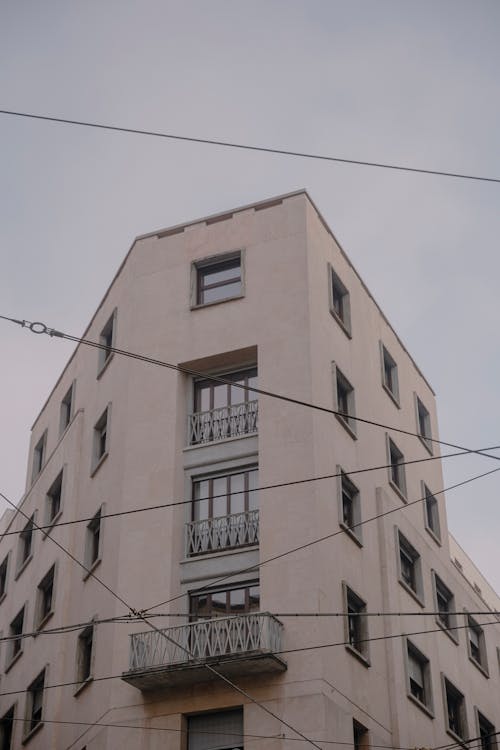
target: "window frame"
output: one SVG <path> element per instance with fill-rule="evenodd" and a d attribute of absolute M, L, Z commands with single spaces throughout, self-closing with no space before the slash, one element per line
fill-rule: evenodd
<path fill-rule="evenodd" d="M 111 402 L 109 402 L 95 423 L 93 428 L 92 447 L 91 476 L 94 476 L 97 471 L 109 455 L 111 416 Z M 104 432 L 104 449 L 101 451 L 102 436 Z"/>
<path fill-rule="evenodd" d="M 57 565 L 54 562 L 47 572 L 40 581 L 36 589 L 36 597 L 34 619 L 34 631 L 41 631 L 47 622 L 52 616 L 55 610 L 56 578 Z M 51 591 L 50 600 L 50 608 L 45 612 L 45 603 L 46 589 L 50 586 Z"/>
<path fill-rule="evenodd" d="M 430 717 L 434 719 L 434 707 L 432 687 L 431 668 L 430 659 L 411 641 L 407 638 L 403 638 L 403 642 L 407 697 L 425 713 Z M 421 669 L 423 683 L 422 687 L 424 700 L 422 700 L 412 692 L 412 683 L 410 663 L 411 658 L 418 663 Z"/>
<path fill-rule="evenodd" d="M 407 592 L 421 607 L 425 607 L 424 598 L 424 592 L 422 568 L 422 558 L 419 552 L 398 527 L 395 525 L 395 533 L 397 557 L 398 580 L 400 584 Z M 404 575 L 402 560 L 403 555 L 411 562 L 414 587 L 407 581 Z"/>
<path fill-rule="evenodd" d="M 8 635 L 12 640 L 8 641 L 4 672 L 7 673 L 23 654 L 23 648 L 24 642 L 23 635 L 25 630 L 27 617 L 27 603 L 24 603 L 10 623 L 8 627 Z M 22 614 L 22 620 L 21 629 L 13 633 L 13 626 L 20 617 Z"/>
<path fill-rule="evenodd" d="M 464 607 L 467 625 L 466 632 L 467 648 L 469 659 L 481 672 L 485 677 L 489 678 L 489 674 L 487 654 L 485 635 L 484 630 L 478 622 L 468 612 Z M 479 660 L 474 655 L 470 637 L 471 631 L 475 632 L 478 638 L 478 644 L 477 648 L 479 653 Z"/>
<path fill-rule="evenodd" d="M 46 704 L 46 691 L 45 686 L 48 668 L 45 666 L 30 684 L 26 691 L 25 724 L 23 738 L 23 744 L 45 724 L 43 720 Z M 36 691 L 40 692 L 40 681 L 42 683 L 40 706 L 38 710 L 40 711 L 40 718 L 36 721 L 34 720 Z"/>
<path fill-rule="evenodd" d="M 190 733 L 197 735 L 201 732 L 206 736 L 211 737 L 212 741 L 217 743 L 216 748 L 227 748 L 227 750 L 243 750 L 244 744 L 244 706 L 229 706 L 225 708 L 223 707 L 215 711 L 196 712 L 189 715 L 184 716 L 183 728 L 185 729 L 185 750 L 189 750 L 192 746 L 190 739 Z M 236 721 L 230 722 L 224 727 L 219 725 L 223 724 L 223 715 L 238 714 Z M 218 726 L 214 728 L 210 727 L 210 717 L 216 718 Z M 191 726 L 196 722 L 201 722 L 196 726 Z M 204 723 L 204 717 L 207 717 L 208 721 Z M 241 725 L 241 737 L 239 734 L 239 728 Z M 236 731 L 236 725 L 238 725 L 238 731 Z"/>
<path fill-rule="evenodd" d="M 106 348 L 98 348 L 98 356 L 97 379 L 99 379 L 107 368 L 109 364 L 113 359 L 114 353 L 112 350 L 116 344 L 117 310 L 116 306 L 106 321 L 99 334 L 99 344 Z"/>
<path fill-rule="evenodd" d="M 353 717 L 352 725 L 353 729 L 353 746 L 354 750 L 368 750 L 370 746 L 369 733 L 369 729 Z"/>
<path fill-rule="evenodd" d="M 45 498 L 45 525 L 50 526 L 50 528 L 45 530 L 42 535 L 42 539 L 45 539 L 62 514 L 63 510 L 63 503 L 66 465 L 64 465 L 58 473 L 47 491 Z M 59 493 L 58 508 L 55 514 L 51 513 L 55 490 L 59 484 Z"/>
<path fill-rule="evenodd" d="M 96 642 L 96 626 L 95 621 L 98 616 L 94 616 L 88 625 L 83 628 L 77 635 L 76 644 L 75 667 L 75 679 L 77 683 L 74 690 L 75 698 L 89 684 L 93 681 L 94 677 Z M 90 641 L 90 653 L 86 652 Z"/>
<path fill-rule="evenodd" d="M 17 703 L 16 702 L 10 706 L 10 707 L 0 718 L 0 746 L 6 750 L 14 750 L 13 747 L 12 741 L 15 735 L 14 729 L 15 730 L 16 723 Z M 2 737 L 3 731 L 2 725 L 4 724 L 6 720 L 10 722 L 10 737 L 8 746 L 5 744 L 4 737 Z M 11 713 L 11 717 L 7 716 Z"/>
<path fill-rule="evenodd" d="M 498 736 L 496 733 L 495 725 L 487 719 L 487 718 L 477 706 L 474 706 L 475 719 L 477 730 L 477 736 L 480 737 L 480 750 L 497 750 L 498 746 Z M 481 731 L 483 727 L 486 729 L 487 733 L 491 735 L 489 747 L 485 748 L 482 742 L 482 733 Z"/>
<path fill-rule="evenodd" d="M 214 255 L 208 256 L 194 260 L 191 265 L 191 276 L 190 309 L 192 310 L 204 308 L 245 297 L 246 291 L 245 254 L 245 248 L 241 248 Z M 210 285 L 206 288 L 200 289 L 200 278 L 205 269 L 215 269 L 238 260 L 240 272 L 239 276 L 240 288 L 239 293 L 230 295 L 219 299 L 208 301 L 202 301 L 200 292 L 210 289 L 216 289 L 226 286 L 237 281 L 236 277 L 228 281 L 224 281 L 218 284 Z"/>
<path fill-rule="evenodd" d="M 415 408 L 417 432 L 419 438 L 421 442 L 430 454 L 430 456 L 434 454 L 433 446 L 431 416 L 429 411 L 416 392 L 414 392 Z"/>
<path fill-rule="evenodd" d="M 219 594 L 226 593 L 226 611 L 231 602 L 229 597 L 229 604 L 227 594 L 236 590 L 245 590 L 245 609 L 236 614 L 231 614 L 231 610 L 222 615 L 212 614 L 210 619 L 215 619 L 218 617 L 227 617 L 250 614 L 252 612 L 260 612 L 260 599 L 261 595 L 260 586 L 260 578 L 240 581 L 234 583 L 221 586 L 216 586 L 209 589 L 195 589 L 188 592 L 189 618 L 190 623 L 198 621 L 198 606 L 193 607 L 193 600 L 201 596 L 210 597 L 214 594 Z M 259 606 L 257 610 L 250 608 L 250 589 L 258 588 L 259 598 Z M 211 600 L 210 607 L 213 606 Z"/>
<path fill-rule="evenodd" d="M 366 667 L 370 667 L 369 643 L 368 618 L 362 614 L 367 610 L 367 603 L 346 581 L 342 581 L 342 588 L 344 608 L 344 626 L 345 646 L 346 650 L 354 656 Z M 357 609 L 357 613 L 354 621 L 358 632 L 356 638 L 362 649 L 358 649 L 354 644 L 351 631 L 351 622 L 349 609 L 354 605 Z"/>
<path fill-rule="evenodd" d="M 33 484 L 42 472 L 46 464 L 46 459 L 48 430 L 45 429 L 33 449 L 32 460 L 31 483 Z"/>
<path fill-rule="evenodd" d="M 380 339 L 381 375 L 381 380 L 383 389 L 391 399 L 398 409 L 401 409 L 400 401 L 398 367 L 396 362 L 383 342 Z M 388 368 L 391 373 L 390 379 L 392 382 L 393 387 L 391 388 L 390 383 L 388 383 L 387 372 Z M 387 363 L 390 367 L 385 367 Z"/>
<path fill-rule="evenodd" d="M 443 611 L 440 607 L 438 599 L 438 595 L 447 595 L 447 600 L 449 607 L 446 611 L 448 612 L 449 626 L 444 622 L 440 616 L 436 614 L 435 618 L 436 622 L 440 627 L 457 646 L 459 641 L 457 626 L 457 613 L 455 605 L 455 596 L 435 570 L 431 570 L 433 591 L 433 599 L 436 612 Z"/>
<path fill-rule="evenodd" d="M 329 310 L 332 316 L 350 340 L 352 337 L 352 327 L 351 316 L 350 295 L 349 291 L 330 263 L 328 263 Z M 336 297 L 340 301 L 336 306 Z"/>
<path fill-rule="evenodd" d="M 83 581 L 87 580 L 91 575 L 93 571 L 102 561 L 103 533 L 103 526 L 102 517 L 105 511 L 105 503 L 101 505 L 87 524 L 85 528 L 84 553 L 84 565 L 86 569 L 83 572 Z M 91 558 L 91 553 L 94 549 L 95 532 L 92 527 L 96 525 L 98 520 L 99 530 L 96 556 Z"/>
<path fill-rule="evenodd" d="M 347 473 L 343 470 L 341 466 L 337 465 L 336 471 L 337 475 L 337 497 L 339 525 L 346 533 L 359 547 L 363 547 L 361 517 L 361 497 L 359 489 L 352 481 Z M 344 487 L 351 493 L 350 500 L 352 507 L 352 512 L 353 524 L 349 525 L 345 520 L 344 505 Z"/>
<path fill-rule="evenodd" d="M 445 731 L 461 744 L 467 742 L 469 733 L 468 730 L 466 705 L 464 694 L 441 672 L 441 676 L 443 695 L 445 723 Z M 463 733 L 463 737 L 451 727 L 449 723 L 449 704 L 448 697 L 449 693 L 456 699 L 460 701 L 458 709 L 460 715 L 459 720 L 461 724 L 460 728 Z"/>
<path fill-rule="evenodd" d="M 424 524 L 426 530 L 437 544 L 440 546 L 442 545 L 441 536 L 441 523 L 438 500 L 423 480 L 421 483 L 421 489 L 423 502 Z M 429 518 L 428 499 L 430 496 L 435 504 L 435 509 L 437 525 L 437 532 L 429 522 Z"/>
<path fill-rule="evenodd" d="M 76 381 L 74 379 L 70 386 L 61 400 L 60 405 L 59 428 L 59 437 L 62 437 L 73 420 L 74 414 L 74 401 Z"/>
<path fill-rule="evenodd" d="M 333 392 L 334 398 L 334 408 L 337 413 L 335 415 L 338 420 L 350 435 L 353 439 L 357 440 L 356 420 L 352 418 L 356 416 L 355 403 L 355 389 L 336 363 L 332 361 L 332 369 L 334 384 Z M 339 387 L 343 389 L 345 396 L 348 417 L 342 411 L 339 396 Z"/>
<path fill-rule="evenodd" d="M 407 494 L 407 487 L 405 465 L 405 459 L 404 455 L 392 438 L 386 432 L 386 444 L 388 463 L 388 470 L 389 484 L 404 503 L 408 503 Z M 394 448 L 395 452 L 398 457 L 398 461 L 393 461 L 393 452 L 392 448 Z M 395 466 L 398 482 L 394 481 L 393 474 Z"/>
<path fill-rule="evenodd" d="M 8 580 L 10 565 L 10 557 L 11 551 L 9 550 L 5 556 L 0 564 L 0 584 L 4 583 L 0 587 L 0 604 L 6 598 L 8 591 Z M 3 568 L 5 568 L 5 573 L 2 572 Z"/>
<path fill-rule="evenodd" d="M 35 519 L 36 515 L 36 511 L 34 511 L 27 522 L 20 531 L 19 535 L 17 555 L 17 562 L 15 580 L 18 578 L 32 560 L 34 553 L 34 532 L 36 525 Z M 29 533 L 29 552 L 26 555 L 26 538 Z"/>

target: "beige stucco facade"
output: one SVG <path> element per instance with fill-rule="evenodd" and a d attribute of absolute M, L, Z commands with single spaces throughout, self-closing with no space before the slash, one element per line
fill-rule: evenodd
<path fill-rule="evenodd" d="M 309 746 L 283 720 L 323 748 L 352 743 L 354 725 L 359 746 L 433 747 L 480 735 L 480 721 L 500 729 L 500 625 L 489 612 L 497 601 L 467 581 L 468 563 L 456 566 L 457 550 L 450 556 L 439 446 L 425 438 L 439 437 L 434 394 L 305 192 L 301 192 L 137 238 L 85 333 L 86 340 L 106 342 L 116 347 L 180 366 L 182 371 L 79 345 L 33 425 L 25 494 L 16 513 L 7 513 L 1 523 L 0 564 L 7 559 L 0 620 L 4 638 L 24 606 L 22 632 L 36 635 L 0 644 L 0 719 L 14 707 L 12 748 L 109 750 L 113 748 L 186 750 L 195 740 L 187 734 L 193 714 L 243 707 L 244 746 L 276 750 Z M 233 514 L 207 511 L 204 528 L 193 524 L 193 487 L 216 487 L 215 479 L 248 475 L 258 467 L 258 505 Z M 255 372 L 261 389 L 323 407 L 325 411 L 241 389 L 243 407 L 228 414 L 196 408 L 197 393 L 213 377 Z M 218 611 L 196 622 L 208 624 L 202 637 L 192 614 L 207 592 L 232 602 L 228 587 L 242 598 L 241 613 L 231 611 L 225 645 L 210 659 Z M 146 615 L 157 629 L 178 628 L 135 640 L 135 662 L 131 662 L 131 635 L 151 629 L 143 621 L 101 621 L 130 614 L 126 605 Z M 208 305 L 200 296 L 200 284 L 225 295 L 215 275 L 239 274 L 235 293 Z M 173 665 L 156 660 L 150 645 L 170 648 L 181 639 L 184 652 Z M 393 429 L 335 416 L 343 397 L 354 415 Z M 437 616 L 436 588 L 448 597 L 448 615 Z M 44 533 L 20 534 L 32 516 L 36 525 L 54 525 Z M 450 730 L 446 689 L 461 723 Z M 40 585 L 53 569 L 52 593 L 48 604 Z M 232 626 L 238 619 L 249 644 L 245 652 Z M 244 694 L 206 669 L 206 663 L 223 672 Z M 423 683 L 421 695 L 409 675 L 420 667 Z M 43 675 L 43 705 L 37 715 L 37 683 Z M 258 585 L 260 620 L 249 603 Z M 90 648 L 85 655 L 85 638 L 94 619 Z M 58 544 L 92 571 L 86 573 Z M 58 634 L 47 631 L 72 625 L 76 628 Z M 242 495 L 255 504 L 248 487 Z"/>

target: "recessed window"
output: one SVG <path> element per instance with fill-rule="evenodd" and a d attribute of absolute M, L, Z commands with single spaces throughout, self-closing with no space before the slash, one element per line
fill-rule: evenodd
<path fill-rule="evenodd" d="M 53 612 L 54 590 L 55 566 L 54 564 L 40 582 L 37 588 L 36 617 L 35 627 L 38 629 L 41 628 L 48 618 Z"/>
<path fill-rule="evenodd" d="M 477 711 L 477 718 L 478 732 L 480 740 L 480 750 L 497 750 L 497 734 L 494 726 L 481 712 Z"/>
<path fill-rule="evenodd" d="M 355 409 L 354 388 L 340 370 L 339 368 L 334 365 L 335 393 L 336 398 L 335 405 L 337 414 L 336 415 L 339 420 L 348 430 L 352 437 L 355 437 L 356 431 L 356 421 L 353 417 L 355 416 Z"/>
<path fill-rule="evenodd" d="M 433 446 L 432 439 L 430 414 L 418 396 L 416 396 L 417 430 L 419 436 L 428 450 L 432 453 Z"/>
<path fill-rule="evenodd" d="M 424 499 L 424 511 L 425 527 L 438 542 L 440 542 L 441 537 L 438 501 L 426 485 L 422 483 Z"/>
<path fill-rule="evenodd" d="M 7 591 L 7 585 L 8 565 L 9 555 L 6 555 L 0 566 L 0 600 L 6 595 Z"/>
<path fill-rule="evenodd" d="M 435 606 L 438 613 L 436 616 L 437 623 L 456 641 L 458 640 L 457 633 L 452 629 L 456 627 L 456 616 L 454 595 L 439 577 L 434 572 L 433 576 L 435 597 Z"/>
<path fill-rule="evenodd" d="M 243 750 L 244 746 L 243 723 L 243 708 L 213 712 L 189 716 L 187 718 L 187 733 L 188 737 L 187 750 L 208 750 L 212 748 L 232 750 Z"/>
<path fill-rule="evenodd" d="M 32 481 L 34 481 L 40 473 L 45 463 L 46 445 L 47 435 L 47 431 L 45 431 L 39 440 L 34 449 L 33 455 L 32 472 Z"/>
<path fill-rule="evenodd" d="M 94 426 L 93 435 L 93 447 L 92 468 L 92 472 L 96 470 L 96 469 L 108 454 L 109 440 L 109 424 L 110 406 L 108 405 Z"/>
<path fill-rule="evenodd" d="M 112 357 L 115 344 L 116 332 L 116 309 L 114 311 L 102 329 L 99 338 L 99 342 L 100 346 L 98 354 L 98 376 L 108 363 Z"/>
<path fill-rule="evenodd" d="M 198 593 L 192 593 L 189 598 L 190 606 L 190 618 L 193 622 L 200 617 L 206 617 L 213 618 L 248 614 L 252 612 L 258 612 L 260 605 L 260 593 L 258 581 L 253 581 L 246 584 L 225 587 L 218 590 L 209 590 Z"/>
<path fill-rule="evenodd" d="M 24 567 L 31 558 L 33 549 L 34 516 L 32 516 L 25 525 L 19 536 L 18 559 L 18 563 L 17 567 L 19 572 Z"/>
<path fill-rule="evenodd" d="M 446 678 L 444 678 L 444 684 L 445 702 L 447 725 L 447 729 L 455 736 L 461 740 L 467 740 L 467 728 L 466 717 L 465 700 L 463 694 Z"/>
<path fill-rule="evenodd" d="M 475 619 L 469 615 L 467 615 L 467 635 L 469 658 L 487 674 L 487 659 L 485 639 L 483 628 L 479 625 Z"/>
<path fill-rule="evenodd" d="M 28 734 L 41 724 L 43 719 L 43 703 L 45 679 L 45 670 L 43 670 L 31 684 L 27 690 L 26 715 L 27 729 L 26 734 Z"/>
<path fill-rule="evenodd" d="M 79 634 L 77 642 L 77 683 L 83 683 L 91 679 L 92 675 L 94 636 L 94 625 L 89 625 Z"/>
<path fill-rule="evenodd" d="M 368 750 L 369 746 L 369 733 L 368 729 L 357 721 L 353 719 L 353 742 L 354 750 Z"/>
<path fill-rule="evenodd" d="M 9 636 L 12 640 L 9 641 L 7 657 L 7 666 L 16 658 L 18 654 L 22 653 L 23 644 L 23 640 L 22 636 L 24 627 L 25 613 L 25 607 L 23 607 L 10 624 L 9 629 Z"/>
<path fill-rule="evenodd" d="M 345 623 L 345 628 L 347 647 L 367 665 L 369 665 L 368 633 L 366 610 L 366 602 L 347 585 L 343 583 L 344 597 L 344 605 L 346 614 Z"/>
<path fill-rule="evenodd" d="M 67 427 L 70 423 L 73 416 L 74 387 L 74 382 L 72 384 L 66 393 L 61 402 L 60 409 L 60 430 L 59 428 L 60 436 L 65 431 Z"/>
<path fill-rule="evenodd" d="M 350 479 L 347 474 L 342 471 L 340 467 L 337 467 L 337 473 L 340 474 L 338 483 L 339 493 L 339 519 L 342 527 L 360 546 L 362 539 L 361 514 L 361 507 L 360 494 L 358 489 Z"/>
<path fill-rule="evenodd" d="M 330 265 L 329 267 L 330 278 L 329 283 L 330 305 L 330 311 L 332 315 L 337 321 L 346 334 L 351 338 L 351 323 L 350 300 L 349 292 L 339 277 Z"/>
<path fill-rule="evenodd" d="M 417 551 L 400 531 L 397 531 L 397 538 L 399 553 L 399 571 L 400 581 L 404 587 L 417 597 L 420 603 L 422 603 L 423 590 L 423 586 L 421 568 L 421 558 Z"/>
<path fill-rule="evenodd" d="M 430 676 L 430 666 L 429 661 L 408 639 L 406 642 L 407 654 L 407 676 L 408 680 L 407 685 L 408 695 L 415 699 L 418 703 L 432 711 L 431 681 Z"/>
<path fill-rule="evenodd" d="M 47 492 L 46 505 L 46 524 L 52 524 L 61 511 L 62 495 L 63 471 L 61 471 L 56 478 Z"/>
<path fill-rule="evenodd" d="M 241 251 L 198 261 L 194 264 L 196 293 L 196 305 L 207 305 L 241 296 L 243 292 Z"/>
<path fill-rule="evenodd" d="M 391 438 L 387 438 L 388 445 L 389 471 L 389 480 L 392 487 L 401 495 L 403 500 L 406 502 L 406 492 L 405 460 L 403 454 Z"/>
<path fill-rule="evenodd" d="M 12 746 L 12 741 L 13 729 L 15 718 L 15 709 L 13 705 L 0 719 L 0 746 L 1 750 L 11 750 Z"/>
<path fill-rule="evenodd" d="M 385 346 L 381 343 L 382 384 L 387 393 L 389 394 L 398 407 L 399 405 L 399 392 L 398 371 L 397 364 L 388 351 Z"/>
<path fill-rule="evenodd" d="M 85 561 L 85 567 L 90 568 L 100 559 L 101 553 L 101 516 L 102 512 L 100 508 L 86 527 Z"/>

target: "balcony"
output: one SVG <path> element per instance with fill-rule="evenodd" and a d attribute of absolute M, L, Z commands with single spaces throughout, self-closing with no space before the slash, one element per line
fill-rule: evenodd
<path fill-rule="evenodd" d="M 258 411 L 258 400 L 212 409 L 211 411 L 198 412 L 190 415 L 188 419 L 188 445 L 198 445 L 251 434 L 257 433 Z"/>
<path fill-rule="evenodd" d="M 201 620 L 184 625 L 163 629 L 159 632 L 149 631 L 131 635 L 130 664 L 129 671 L 121 674 L 124 681 L 143 691 L 195 684 L 217 679 L 216 675 L 206 669 L 206 665 L 213 665 L 217 671 L 230 678 L 269 672 L 281 672 L 286 670 L 286 663 L 275 654 L 281 650 L 282 623 L 269 613 L 254 613 L 238 616 Z"/>
<path fill-rule="evenodd" d="M 186 557 L 190 556 L 259 544 L 259 510 L 253 510 L 220 517 L 208 518 L 186 524 Z"/>

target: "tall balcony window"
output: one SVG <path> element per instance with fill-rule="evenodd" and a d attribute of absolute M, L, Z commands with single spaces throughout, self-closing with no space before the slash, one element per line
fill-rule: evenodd
<path fill-rule="evenodd" d="M 258 480 L 258 468 L 251 468 L 242 472 L 196 480 L 193 483 L 192 519 L 186 526 L 187 556 L 248 545 L 257 544 L 259 539 L 259 521 L 257 492 Z"/>
<path fill-rule="evenodd" d="M 247 370 L 221 375 L 229 383 L 219 383 L 213 380 L 199 380 L 194 383 L 194 395 L 193 414 L 189 416 L 188 431 L 188 444 L 193 445 L 207 443 L 240 436 L 257 432 L 257 423 L 258 405 L 256 394 L 237 386 L 257 387 L 257 368 L 252 368 Z"/>

